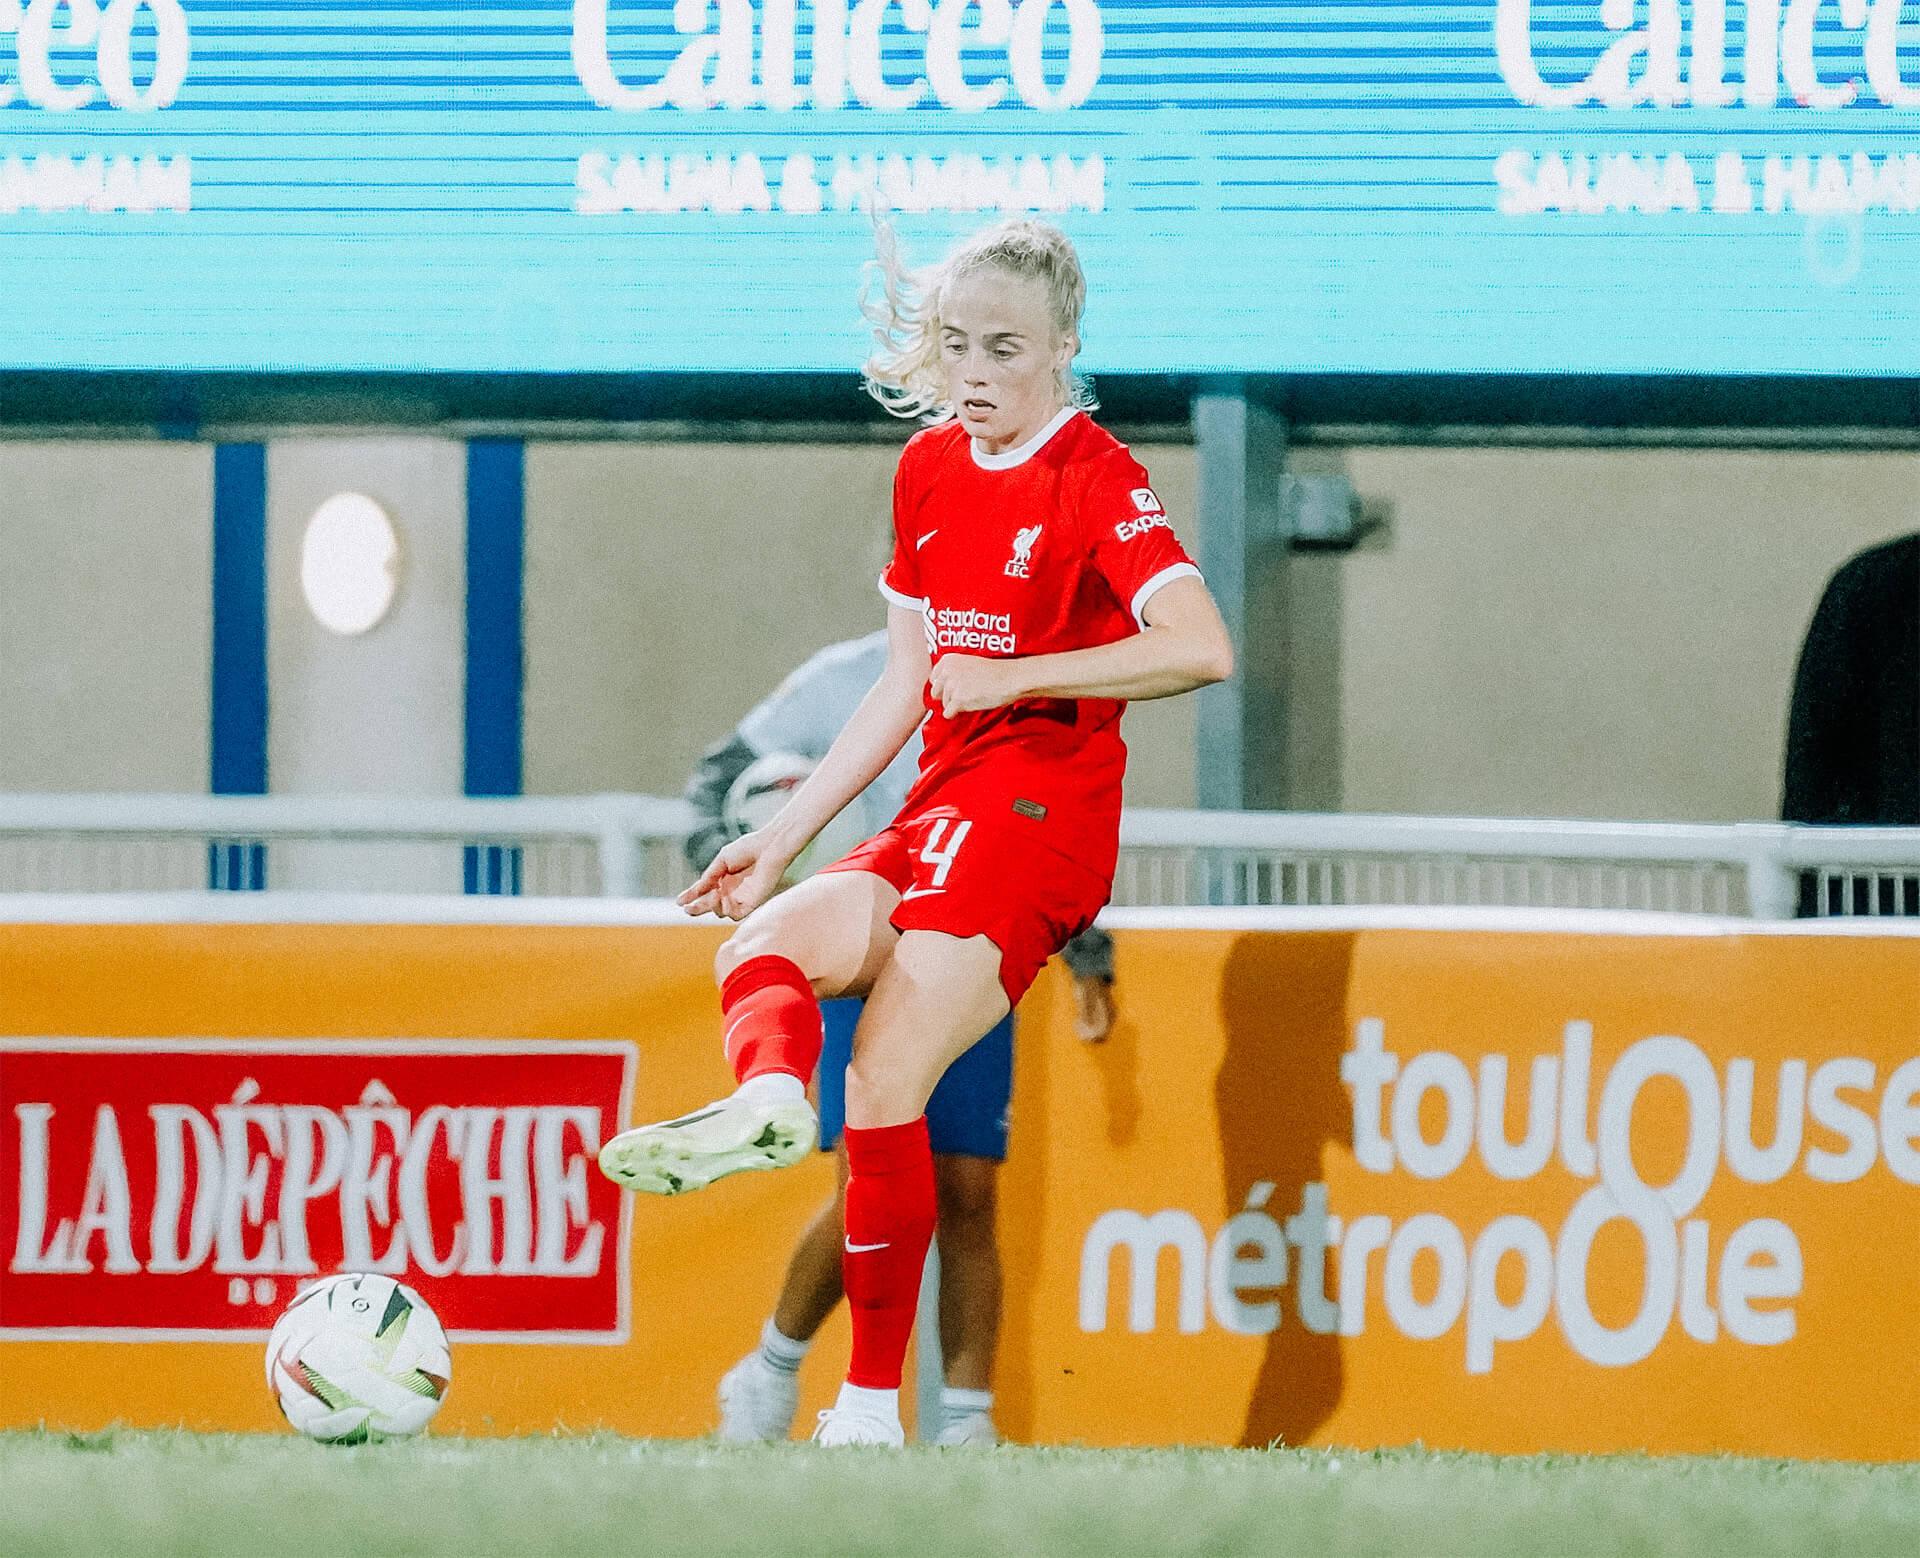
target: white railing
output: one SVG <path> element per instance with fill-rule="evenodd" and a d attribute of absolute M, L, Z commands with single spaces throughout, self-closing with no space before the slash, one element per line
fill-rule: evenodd
<path fill-rule="evenodd" d="M 1805 871 L 1821 883 L 1820 907 L 1842 890 L 1853 912 L 1896 912 L 1919 891 L 1910 879 L 1920 868 L 1920 829 L 1811 828 L 1770 823 L 1702 824 L 1493 819 L 1441 819 L 1387 815 L 1145 811 L 1129 814 L 1123 826 L 1123 856 L 1115 885 L 1116 903 L 1191 902 L 1241 904 L 1446 904 L 1659 910 L 1782 918 L 1794 915 Z"/>
<path fill-rule="evenodd" d="M 1133 810 L 1124 819 L 1114 902 L 1123 905 L 1463 905 L 1643 909 L 1780 918 L 1792 916 L 1805 888 L 1821 913 L 1920 913 L 1920 829 L 1822 829 L 1759 823 L 1722 825 L 1425 818 L 1378 815 Z M 546 896 L 660 896 L 688 879 L 679 846 L 694 818 L 681 800 L 633 795 L 491 799 L 351 796 L 0 795 L 0 892 L 241 888 L 516 892 Z"/>
<path fill-rule="evenodd" d="M 687 879 L 679 847 L 694 818 L 681 800 L 637 795 L 501 798 L 393 796 L 0 795 L 0 891 L 146 891 L 196 887 L 379 890 L 513 891 L 560 896 L 658 896 L 675 891 Z"/>

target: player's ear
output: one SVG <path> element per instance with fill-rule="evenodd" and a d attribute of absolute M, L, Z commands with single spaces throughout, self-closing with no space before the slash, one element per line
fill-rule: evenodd
<path fill-rule="evenodd" d="M 1076 333 L 1069 333 L 1061 339 L 1056 351 L 1055 362 L 1057 371 L 1064 375 L 1077 355 L 1080 348 L 1080 342 Z"/>

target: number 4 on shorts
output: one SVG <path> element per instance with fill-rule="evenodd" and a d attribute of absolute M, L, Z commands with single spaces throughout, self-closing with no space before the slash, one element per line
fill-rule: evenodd
<path fill-rule="evenodd" d="M 935 821 L 929 831 L 926 842 L 920 853 L 923 861 L 935 868 L 928 885 L 936 888 L 944 886 L 955 858 L 971 827 L 971 820 L 963 820 L 952 823 L 952 832 L 948 834 L 949 820 L 943 818 Z"/>

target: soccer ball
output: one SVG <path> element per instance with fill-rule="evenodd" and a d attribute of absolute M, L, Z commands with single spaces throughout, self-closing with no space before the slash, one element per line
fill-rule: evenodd
<path fill-rule="evenodd" d="M 324 1443 L 354 1443 L 419 1433 L 439 1409 L 450 1379 L 450 1347 L 439 1320 L 418 1293 L 386 1276 L 349 1273 L 324 1279 L 303 1290 L 284 1311 L 268 1336 L 265 1374 L 287 1420 L 302 1434 Z"/>
<path fill-rule="evenodd" d="M 814 760 L 793 752 L 773 752 L 758 758 L 732 782 L 723 805 L 723 818 L 736 834 L 755 831 L 768 824 L 815 768 Z M 851 805 L 834 818 L 790 866 L 784 878 L 789 884 L 803 879 L 815 869 L 837 860 L 862 839 L 856 805 Z"/>
<path fill-rule="evenodd" d="M 730 827 L 742 833 L 755 831 L 770 822 L 791 795 L 811 773 L 815 765 L 812 760 L 793 752 L 772 752 L 759 757 L 735 778 L 723 802 L 723 817 Z"/>

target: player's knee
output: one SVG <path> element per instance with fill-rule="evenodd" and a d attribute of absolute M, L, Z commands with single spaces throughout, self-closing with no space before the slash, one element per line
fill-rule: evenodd
<path fill-rule="evenodd" d="M 857 1054 L 846 1070 L 845 1087 L 846 1119 L 854 1129 L 871 1129 L 910 1122 L 924 1112 L 925 1100 L 915 1096 L 911 1080 L 897 1068 L 878 1063 L 871 1057 L 863 1058 Z"/>
<path fill-rule="evenodd" d="M 744 926 L 718 948 L 714 960 L 714 975 L 716 983 L 722 984 L 752 953 L 740 944 L 746 932 Z"/>
<path fill-rule="evenodd" d="M 767 955 L 780 956 L 796 962 L 801 962 L 790 943 L 791 938 L 783 936 L 777 918 L 754 915 L 741 924 L 716 952 L 714 966 L 716 982 L 722 983 L 738 968 L 755 957 Z"/>
<path fill-rule="evenodd" d="M 872 1128 L 884 1113 L 887 1094 L 884 1078 L 874 1075 L 875 1068 L 856 1055 L 846 1069 L 844 1087 L 846 1118 L 849 1125 L 855 1128 Z"/>
<path fill-rule="evenodd" d="M 940 1225 L 945 1237 L 968 1236 L 991 1239 L 997 1214 L 998 1164 L 988 1159 L 958 1155 L 946 1155 L 936 1159 L 936 1181 Z"/>

